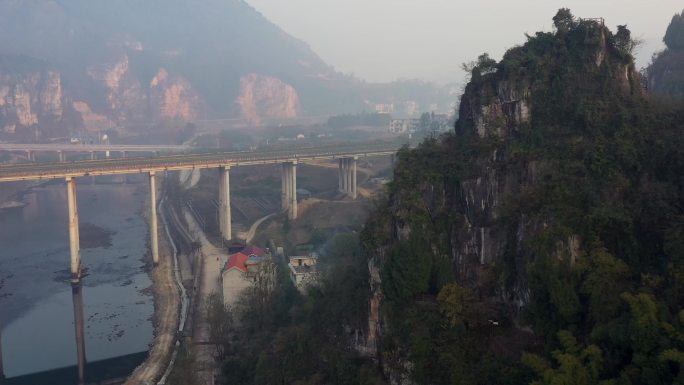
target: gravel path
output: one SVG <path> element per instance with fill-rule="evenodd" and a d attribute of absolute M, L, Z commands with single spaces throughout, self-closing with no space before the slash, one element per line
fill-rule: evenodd
<path fill-rule="evenodd" d="M 248 231 L 249 232 L 239 234 L 238 237 L 244 239 L 245 244 L 249 244 L 252 240 L 254 237 L 256 233 L 256 231 L 259 225 L 268 219 L 276 215 L 278 213 L 273 213 L 268 215 L 267 215 L 259 219 L 253 223 Z"/>
<path fill-rule="evenodd" d="M 177 285 L 174 276 L 174 258 L 173 249 L 169 242 L 165 229 L 160 230 L 160 255 L 159 264 L 152 270 L 152 275 L 155 310 L 154 314 L 155 336 L 147 359 L 133 372 L 124 385 L 145 384 L 153 384 L 161 378 L 168 365 L 175 345 L 179 319 L 179 313 L 181 304 Z"/>
<path fill-rule="evenodd" d="M 206 317 L 204 305 L 208 297 L 213 293 L 219 293 L 220 287 L 220 282 L 219 267 L 216 262 L 217 256 L 224 255 L 223 251 L 212 244 L 206 237 L 200 226 L 196 222 L 194 218 L 186 208 L 183 213 L 191 234 L 201 243 L 201 271 L 198 303 L 195 309 L 195 319 L 193 335 L 193 344 L 194 354 L 197 371 L 198 382 L 202 384 L 213 385 L 217 366 L 214 356 L 214 349 L 213 345 L 208 344 L 209 336 L 209 326 Z"/>

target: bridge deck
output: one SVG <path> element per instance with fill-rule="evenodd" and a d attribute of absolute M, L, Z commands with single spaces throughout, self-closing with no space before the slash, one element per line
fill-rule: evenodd
<path fill-rule="evenodd" d="M 0 151 L 52 151 L 75 152 L 86 152 L 95 151 L 99 152 L 108 151 L 120 152 L 124 151 L 129 152 L 144 152 L 167 151 L 187 151 L 193 149 L 185 145 L 119 145 L 97 144 L 33 144 L 16 144 L 0 143 Z"/>
<path fill-rule="evenodd" d="M 360 157 L 388 155 L 393 154 L 402 146 L 397 143 L 368 145 L 317 147 L 268 151 L 238 152 L 210 153 L 176 155 L 156 157 L 139 157 L 98 160 L 42 163 L 28 163 L 0 165 L 0 182 L 87 176 L 108 175 L 174 170 L 211 168 L 223 166 L 232 166 L 266 164 L 274 164 L 293 161 L 302 162 L 320 159 L 335 159 L 355 156 Z"/>

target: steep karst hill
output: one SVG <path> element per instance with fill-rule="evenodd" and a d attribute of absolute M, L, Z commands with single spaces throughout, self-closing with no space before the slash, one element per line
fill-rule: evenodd
<path fill-rule="evenodd" d="M 664 95 L 680 98 L 684 97 L 684 11 L 680 14 L 675 14 L 672 19 L 668 27 L 663 40 L 666 45 L 666 49 L 654 55 L 652 62 L 646 70 L 649 90 L 654 93 Z"/>
<path fill-rule="evenodd" d="M 453 133 L 401 152 L 386 196 L 362 233 L 365 250 L 371 257 L 372 288 L 370 333 L 391 383 L 510 384 L 661 384 L 682 381 L 684 342 L 684 192 L 683 107 L 659 105 L 646 94 L 630 53 L 635 45 L 626 26 L 610 32 L 601 19 L 577 19 L 565 8 L 554 17 L 555 31 L 528 36 L 525 43 L 508 51 L 499 63 L 483 54 L 472 68 L 472 77 L 461 100 L 460 116 Z"/>

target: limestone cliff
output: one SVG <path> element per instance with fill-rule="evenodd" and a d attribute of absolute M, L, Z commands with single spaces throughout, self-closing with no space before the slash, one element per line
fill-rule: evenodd
<path fill-rule="evenodd" d="M 117 122 L 122 123 L 133 120 L 145 120 L 147 117 L 147 94 L 141 83 L 133 73 L 130 68 L 128 55 L 126 53 L 116 60 L 110 63 L 105 63 L 92 66 L 88 69 L 89 76 L 105 88 L 105 92 L 107 111 L 113 120 Z"/>
<path fill-rule="evenodd" d="M 571 30 L 537 34 L 522 46 L 509 50 L 500 63 L 490 62 L 485 55 L 473 70 L 473 76 L 462 97 L 455 132 L 439 141 L 428 140 L 415 150 L 401 150 L 387 197 L 364 231 L 365 246 L 371 255 L 372 307 L 406 302 L 422 295 L 435 296 L 446 283 L 454 282 L 472 291 L 480 308 L 469 322 L 474 329 L 488 320 L 506 320 L 512 324 L 523 322 L 519 317 L 530 302 L 529 266 L 542 251 L 573 264 L 586 250 L 585 214 L 581 209 L 586 193 L 568 191 L 588 189 L 601 177 L 588 161 L 614 144 L 615 129 L 604 109 L 615 108 L 643 97 L 643 91 L 630 54 L 616 42 L 620 40 L 598 21 L 577 21 Z M 373 311 L 368 325 L 377 330 L 368 334 L 376 339 L 368 343 L 375 346 L 378 336 L 389 334 L 397 345 L 388 351 L 380 352 L 393 383 L 409 383 L 416 366 L 423 365 L 397 335 L 400 322 L 382 316 L 383 312 Z"/>
<path fill-rule="evenodd" d="M 87 132 L 96 133 L 115 127 L 115 123 L 106 116 L 101 114 L 98 114 L 92 111 L 88 103 L 83 101 L 73 101 L 73 109 L 80 115 L 83 126 Z"/>
<path fill-rule="evenodd" d="M 40 134 L 41 130 L 52 125 L 61 125 L 64 112 L 63 106 L 65 97 L 62 91 L 62 83 L 60 73 L 40 62 L 25 58 L 9 57 L 1 57 L 0 62 L 0 129 L 4 134 L 27 135 L 35 136 Z"/>
<path fill-rule="evenodd" d="M 257 125 L 264 119 L 290 119 L 298 117 L 299 105 L 299 98 L 295 88 L 274 77 L 254 73 L 244 76 L 240 80 L 240 95 L 237 100 L 241 113 L 242 118 L 249 123 Z"/>
<path fill-rule="evenodd" d="M 174 77 L 170 76 L 166 69 L 162 68 L 150 82 L 150 92 L 152 112 L 153 116 L 165 119 L 179 119 L 187 121 L 193 120 L 197 117 L 200 104 L 200 100 L 197 94 L 187 80 L 181 77 Z"/>

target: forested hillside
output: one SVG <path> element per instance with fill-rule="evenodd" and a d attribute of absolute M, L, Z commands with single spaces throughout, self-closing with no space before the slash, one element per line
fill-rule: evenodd
<path fill-rule="evenodd" d="M 375 324 L 379 336 L 377 357 L 391 383 L 450 384 L 666 384 L 684 382 L 684 173 L 684 106 L 660 104 L 647 95 L 633 62 L 634 41 L 625 25 L 612 32 L 599 20 L 576 19 L 564 8 L 554 18 L 555 31 L 529 35 L 525 43 L 508 51 L 499 63 L 483 54 L 472 68 L 472 78 L 461 100 L 459 119 L 453 133 L 436 140 L 428 140 L 414 150 L 402 149 L 388 192 L 362 233 L 363 248 L 371 260 L 372 300 L 381 304 Z"/>

